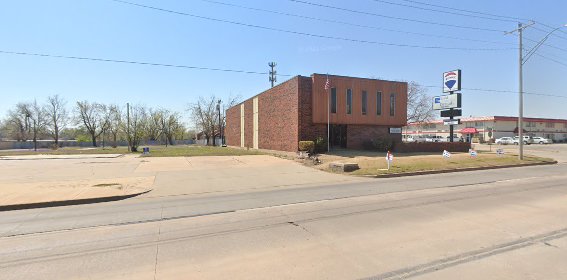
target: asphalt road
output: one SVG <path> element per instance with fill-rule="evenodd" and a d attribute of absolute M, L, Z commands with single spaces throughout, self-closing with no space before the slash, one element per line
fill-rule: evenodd
<path fill-rule="evenodd" d="M 396 279 L 400 278 L 437 279 L 565 279 L 567 273 L 567 216 L 567 165 L 528 167 L 386 179 L 378 179 L 369 183 L 352 183 L 250 192 L 228 192 L 220 194 L 187 195 L 141 198 L 109 203 L 16 211 L 0 213 L 0 279 L 283 279 Z"/>

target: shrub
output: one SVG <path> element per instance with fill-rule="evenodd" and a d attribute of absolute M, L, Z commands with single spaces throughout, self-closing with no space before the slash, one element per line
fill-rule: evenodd
<path fill-rule="evenodd" d="M 77 142 L 81 143 L 84 142 L 91 142 L 90 136 L 88 135 L 83 135 L 81 134 L 76 137 Z"/>
<path fill-rule="evenodd" d="M 313 152 L 315 147 L 315 145 L 314 141 L 299 141 L 299 151 L 304 151 Z"/>
<path fill-rule="evenodd" d="M 385 152 L 388 151 L 392 150 L 393 146 L 394 146 L 394 142 L 391 138 L 387 137 L 383 137 L 376 139 L 374 142 L 374 146 L 376 150 Z"/>
<path fill-rule="evenodd" d="M 315 139 L 314 144 L 314 151 L 315 153 L 319 153 L 326 152 L 327 150 L 327 141 L 323 137 L 319 137 Z"/>

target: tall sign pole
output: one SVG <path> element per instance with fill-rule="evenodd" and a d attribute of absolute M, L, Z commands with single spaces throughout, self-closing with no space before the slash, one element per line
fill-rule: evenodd
<path fill-rule="evenodd" d="M 455 93 L 461 90 L 461 70 L 454 70 L 447 72 L 443 73 L 443 93 L 449 93 L 449 95 L 443 96 L 434 97 L 433 109 L 438 110 L 446 110 L 441 112 L 441 117 L 449 117 L 449 120 L 444 120 L 444 124 L 449 126 L 449 142 L 454 142 L 454 125 L 459 124 L 460 120 L 458 118 L 455 122 L 454 116 L 461 116 L 462 112 L 461 110 L 455 110 L 455 108 L 461 108 L 461 93 Z"/>

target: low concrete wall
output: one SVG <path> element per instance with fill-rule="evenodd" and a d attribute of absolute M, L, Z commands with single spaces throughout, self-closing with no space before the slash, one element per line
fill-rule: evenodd
<path fill-rule="evenodd" d="M 394 147 L 394 152 L 405 153 L 430 152 L 442 152 L 446 150 L 450 152 L 468 152 L 471 147 L 471 143 L 465 142 L 426 142 L 424 143 L 396 143 Z"/>

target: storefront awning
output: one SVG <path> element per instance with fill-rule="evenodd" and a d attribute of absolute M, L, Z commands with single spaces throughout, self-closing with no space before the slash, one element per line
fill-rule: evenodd
<path fill-rule="evenodd" d="M 461 134 L 474 134 L 478 133 L 478 130 L 475 128 L 465 128 L 460 131 Z"/>

